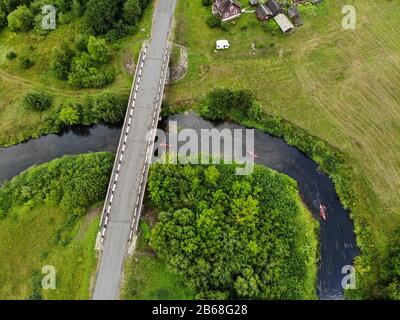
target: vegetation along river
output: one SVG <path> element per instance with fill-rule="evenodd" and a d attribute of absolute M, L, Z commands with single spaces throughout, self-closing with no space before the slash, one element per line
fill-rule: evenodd
<path fill-rule="evenodd" d="M 303 202 L 320 222 L 320 259 L 317 288 L 320 299 L 343 299 L 342 279 L 346 275 L 341 273 L 344 266 L 351 265 L 358 252 L 356 245 L 353 224 L 349 217 L 348 213 L 341 204 L 334 187 L 328 176 L 318 170 L 318 164 L 308 158 L 296 149 L 286 144 L 284 140 L 277 138 L 255 129 L 255 152 L 258 157 L 255 162 L 288 175 L 297 181 Z M 39 164 L 67 155 L 104 151 L 116 152 L 120 134 L 120 128 L 98 125 L 93 127 L 65 132 L 59 135 L 50 135 L 11 147 L 0 149 L 0 185 L 6 180 L 10 179 L 32 165 Z M 206 121 L 194 115 L 177 115 L 169 117 L 169 120 L 177 121 L 179 128 L 191 128 L 196 130 L 212 128 L 222 129 L 224 128 L 237 129 L 244 128 L 238 125 L 225 123 L 216 125 Z M 328 215 L 327 221 L 322 221 L 319 216 L 319 203 L 323 203 L 327 207 Z"/>

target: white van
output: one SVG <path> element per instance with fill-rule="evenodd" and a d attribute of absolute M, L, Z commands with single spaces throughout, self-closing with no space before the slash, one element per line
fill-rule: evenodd
<path fill-rule="evenodd" d="M 216 43 L 216 49 L 219 50 L 224 50 L 230 48 L 230 44 L 229 44 L 228 40 L 217 40 Z"/>

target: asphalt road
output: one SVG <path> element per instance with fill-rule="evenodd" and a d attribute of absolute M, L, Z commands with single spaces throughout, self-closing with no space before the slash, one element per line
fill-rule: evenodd
<path fill-rule="evenodd" d="M 100 263 L 92 296 L 93 300 L 114 300 L 119 298 L 119 292 L 124 266 L 125 257 L 127 253 L 132 222 L 137 223 L 139 216 L 135 210 L 139 201 L 143 183 L 142 179 L 148 147 L 148 133 L 152 127 L 154 117 L 157 106 L 157 97 L 160 93 L 160 85 L 168 42 L 169 33 L 176 4 L 176 0 L 159 0 L 156 6 L 153 21 L 152 35 L 147 49 L 138 90 L 135 101 L 130 128 L 127 136 L 120 170 L 113 197 L 104 237 L 103 248 L 100 259 Z M 124 129 L 122 134 L 126 135 Z"/>

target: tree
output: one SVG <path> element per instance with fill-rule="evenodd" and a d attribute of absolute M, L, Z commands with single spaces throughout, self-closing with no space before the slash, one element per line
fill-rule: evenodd
<path fill-rule="evenodd" d="M 102 64 L 106 63 L 109 59 L 109 50 L 107 45 L 105 39 L 96 39 L 95 37 L 91 36 L 90 35 L 88 42 L 87 48 L 91 59 L 95 62 L 101 64 Z"/>
<path fill-rule="evenodd" d="M 142 14 L 142 6 L 140 0 L 127 0 L 124 5 L 124 9 L 123 17 L 125 22 L 129 25 L 135 25 L 138 21 L 140 17 Z"/>
<path fill-rule="evenodd" d="M 86 11 L 85 16 L 89 27 L 92 33 L 96 35 L 103 34 L 110 30 L 114 27 L 118 20 L 118 13 L 122 11 L 119 5 L 121 1 L 115 0 L 89 0 Z"/>
<path fill-rule="evenodd" d="M 34 24 L 34 17 L 32 13 L 28 7 L 24 5 L 22 5 L 8 15 L 7 20 L 8 20 L 8 24 L 11 30 L 16 32 L 20 31 L 25 32 L 29 31 L 33 26 Z"/>

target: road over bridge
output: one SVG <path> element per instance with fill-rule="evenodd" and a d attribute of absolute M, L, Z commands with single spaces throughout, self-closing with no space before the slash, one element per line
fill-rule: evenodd
<path fill-rule="evenodd" d="M 157 126 L 169 61 L 169 36 L 176 4 L 176 0 L 159 0 L 156 5 L 153 20 L 152 36 L 150 40 L 143 48 L 140 55 L 124 124 L 106 199 L 101 222 L 101 230 L 98 237 L 97 246 L 100 251 L 100 261 L 92 296 L 93 300 L 111 300 L 118 299 L 125 259 L 131 241 L 137 229 L 147 178 L 148 169 L 153 151 L 154 137 L 147 134 Z"/>

